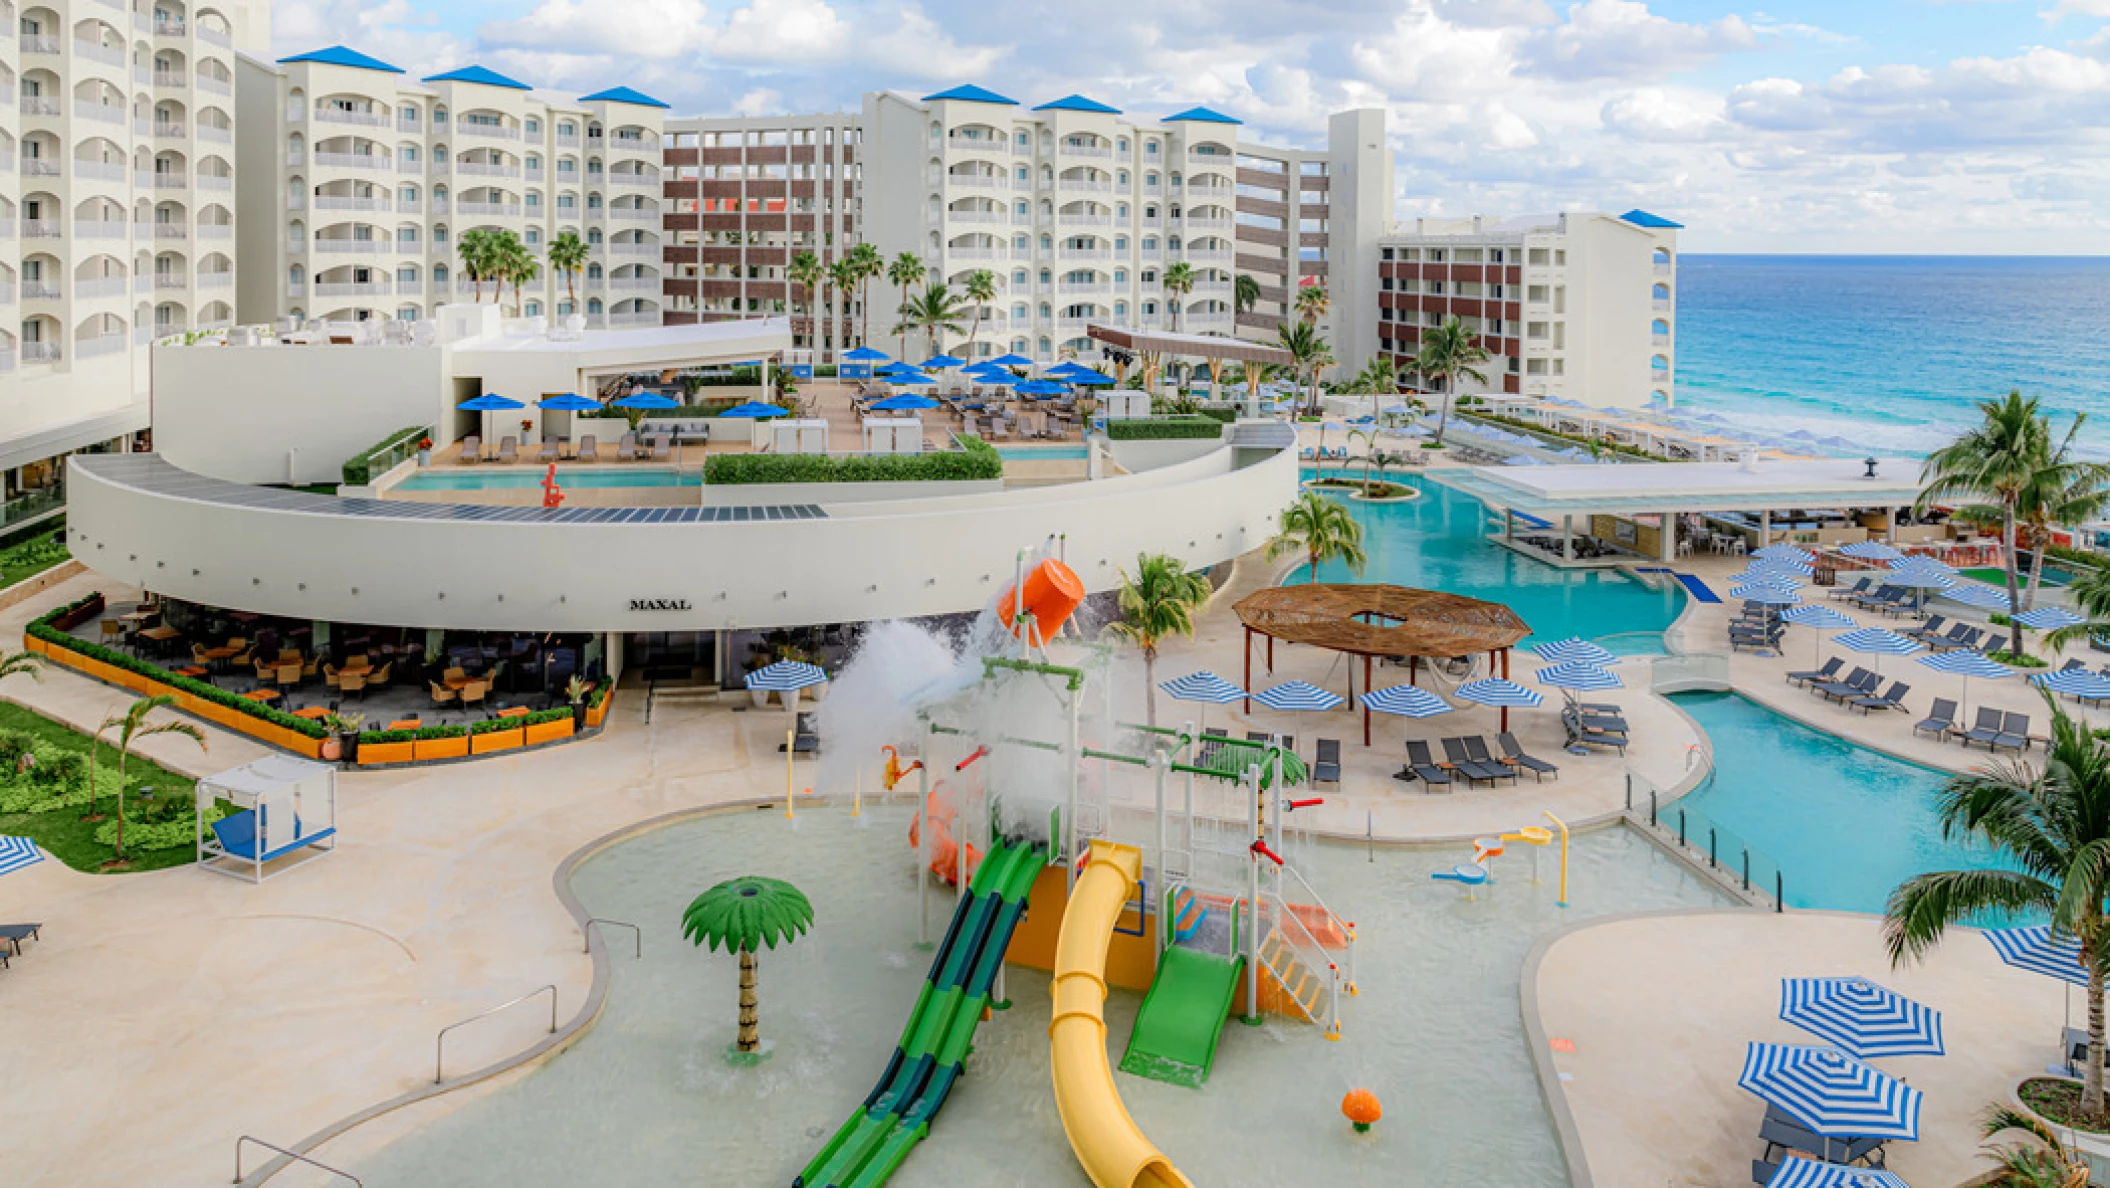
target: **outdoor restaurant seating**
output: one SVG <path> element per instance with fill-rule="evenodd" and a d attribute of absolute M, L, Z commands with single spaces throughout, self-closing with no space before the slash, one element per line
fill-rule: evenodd
<path fill-rule="evenodd" d="M 435 681 L 428 681 L 432 703 L 436 705 L 450 704 L 458 702 L 458 692 Z"/>

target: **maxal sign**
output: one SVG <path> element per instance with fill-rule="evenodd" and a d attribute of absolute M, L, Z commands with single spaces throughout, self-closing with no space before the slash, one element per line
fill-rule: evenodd
<path fill-rule="evenodd" d="M 685 599 L 630 599 L 629 610 L 635 612 L 669 611 L 674 612 L 687 611 L 691 609 L 689 601 Z"/>

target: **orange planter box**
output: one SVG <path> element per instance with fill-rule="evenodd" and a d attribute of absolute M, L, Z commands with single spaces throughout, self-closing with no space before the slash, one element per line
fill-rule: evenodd
<path fill-rule="evenodd" d="M 524 743 L 524 730 L 515 729 L 470 735 L 471 754 L 481 755 L 521 747 Z"/>
<path fill-rule="evenodd" d="M 573 734 L 573 720 L 568 717 L 559 720 L 531 725 L 525 728 L 525 744 L 532 745 L 550 742 L 569 737 Z"/>
<path fill-rule="evenodd" d="M 589 728 L 597 729 L 601 727 L 607 713 L 609 704 L 612 699 L 612 692 L 609 697 L 604 698 L 601 704 L 596 707 L 589 707 L 585 716 L 585 725 Z"/>
<path fill-rule="evenodd" d="M 469 735 L 448 738 L 415 740 L 413 744 L 415 759 L 420 761 L 463 757 L 469 754 Z"/>
<path fill-rule="evenodd" d="M 357 762 L 361 766 L 409 762 L 414 758 L 414 744 L 410 742 L 363 744 L 358 749 Z"/>

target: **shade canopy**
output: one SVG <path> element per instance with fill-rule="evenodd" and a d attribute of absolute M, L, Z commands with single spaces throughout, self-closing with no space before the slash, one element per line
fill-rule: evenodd
<path fill-rule="evenodd" d="M 1864 1059 L 1917 1055 L 1943 1055 L 1942 1014 L 1869 980 L 1857 977 L 1783 978 L 1780 1018 L 1829 1041 L 1853 1057 Z"/>
<path fill-rule="evenodd" d="M 2030 681 L 2054 693 L 2089 701 L 2110 700 L 2110 677 L 2080 669 L 2032 675 Z"/>
<path fill-rule="evenodd" d="M 1792 590 L 1769 584 L 1754 584 L 1732 588 L 1729 596 L 1748 602 L 1769 606 L 1791 606 L 1800 602 L 1800 595 Z"/>
<path fill-rule="evenodd" d="M 1014 353 L 1008 353 L 986 361 L 985 365 L 1000 367 L 1029 367 L 1033 366 L 1033 360 Z"/>
<path fill-rule="evenodd" d="M 1536 681 L 1542 685 L 1580 692 L 1608 691 L 1624 688 L 1623 682 L 1617 674 L 1603 667 L 1575 662 L 1567 662 L 1541 668 L 1535 675 Z"/>
<path fill-rule="evenodd" d="M 4 875 L 42 861 L 43 854 L 30 838 L 9 835 L 0 837 L 0 875 Z"/>
<path fill-rule="evenodd" d="M 681 407 L 680 402 L 657 392 L 640 392 L 624 396 L 611 402 L 613 406 L 627 409 L 650 410 L 663 410 Z"/>
<path fill-rule="evenodd" d="M 901 393 L 875 402 L 869 407 L 875 411 L 921 411 L 939 407 L 939 403 L 927 397 L 909 393 Z"/>
<path fill-rule="evenodd" d="M 1530 627 L 1507 606 L 1446 592 L 1391 585 L 1320 583 L 1266 587 L 1240 600 L 1233 608 L 1246 628 L 1276 638 L 1358 655 L 1454 658 L 1511 647 L 1530 633 Z"/>
<path fill-rule="evenodd" d="M 527 407 L 521 402 L 495 394 L 487 393 L 463 402 L 457 406 L 458 410 L 481 413 L 485 412 L 518 410 Z"/>
<path fill-rule="evenodd" d="M 1866 540 L 1848 544 L 1839 551 L 1843 554 L 1861 560 L 1880 562 L 1888 562 L 1900 559 L 1903 555 L 1899 550 L 1882 542 Z"/>
<path fill-rule="evenodd" d="M 1942 590 L 1941 597 L 1959 603 L 1981 609 L 2004 610 L 2009 606 L 2009 599 L 2004 591 L 1977 582 L 1961 582 Z"/>
<path fill-rule="evenodd" d="M 1506 679 L 1498 678 L 1485 678 L 1464 683 L 1453 694 L 1461 700 L 1490 707 L 1509 708 L 1532 708 L 1543 704 L 1543 696 L 1536 691 Z"/>
<path fill-rule="evenodd" d="M 1784 612 L 1781 617 L 1785 621 L 1819 630 L 1843 630 L 1856 626 L 1856 620 L 1832 608 L 1814 604 L 1796 606 Z"/>
<path fill-rule="evenodd" d="M 1783 561 L 1804 566 L 1813 566 L 1817 558 L 1813 554 L 1799 548 L 1785 544 L 1773 544 L 1753 551 L 1751 555 L 1772 560 Z"/>
<path fill-rule="evenodd" d="M 1568 639 L 1536 643 L 1530 646 L 1530 650 L 1541 659 L 1553 664 L 1573 663 L 1602 666 L 1616 662 L 1616 655 L 1599 645 L 1571 635 Z"/>
<path fill-rule="evenodd" d="M 1087 370 L 1070 373 L 1066 378 L 1067 382 L 1078 385 L 1091 386 L 1113 386 L 1117 381 L 1113 378 L 1097 372 Z"/>
<path fill-rule="evenodd" d="M 1013 386 L 1021 382 L 1017 377 L 998 369 L 971 371 L 973 379 L 978 383 L 995 386 Z"/>
<path fill-rule="evenodd" d="M 931 386 L 935 385 L 937 381 L 928 376 L 914 372 L 900 372 L 884 376 L 882 381 L 898 387 Z"/>
<path fill-rule="evenodd" d="M 569 393 L 546 398 L 538 402 L 538 408 L 554 411 L 594 411 L 601 408 L 599 402 L 576 394 Z"/>
<path fill-rule="evenodd" d="M 1015 384 L 1014 391 L 1022 395 L 1035 396 L 1052 396 L 1064 394 L 1067 390 L 1063 384 L 1047 380 L 1029 380 Z"/>
<path fill-rule="evenodd" d="M 1366 693 L 1361 698 L 1362 705 L 1367 710 L 1415 719 L 1422 719 L 1452 712 L 1452 707 L 1430 691 L 1411 685 L 1390 687 Z"/>
<path fill-rule="evenodd" d="M 1344 698 L 1330 691 L 1302 681 L 1290 681 L 1251 695 L 1253 699 L 1270 709 L 1285 712 L 1331 710 L 1343 704 Z"/>
<path fill-rule="evenodd" d="M 2084 617 L 2062 607 L 2046 606 L 2036 608 L 2014 616 L 2014 621 L 2030 629 L 2047 631 L 2079 625 L 2087 621 Z"/>
<path fill-rule="evenodd" d="M 1917 1139 L 1922 1093 L 1833 1047 L 1750 1042 L 1739 1086 L 1773 1105 L 1817 1135 L 1831 1137 Z"/>
<path fill-rule="evenodd" d="M 950 355 L 941 353 L 924 360 L 919 366 L 925 369 L 933 369 L 954 368 L 963 366 L 966 361 Z"/>
<path fill-rule="evenodd" d="M 1789 1155 L 1782 1159 L 1766 1188 L 1910 1188 L 1906 1181 L 1886 1170 L 1818 1161 L 1794 1155 Z"/>
<path fill-rule="evenodd" d="M 1953 651 L 1919 658 L 1917 663 L 1932 670 L 1968 678 L 2000 679 L 2015 675 L 2013 670 L 1976 651 Z"/>
<path fill-rule="evenodd" d="M 2047 923 L 2007 928 L 1988 928 L 1983 932 L 2004 964 L 2047 976 L 2080 986 L 2086 986 L 2088 981 L 2087 969 L 2082 963 L 2078 939 L 2070 934 L 2055 933 Z"/>
<path fill-rule="evenodd" d="M 1959 573 L 1955 568 L 1937 559 L 1922 555 L 1912 555 L 1903 557 L 1890 563 L 1889 568 L 1894 572 L 1913 571 L 1937 573 L 1953 577 Z"/>
<path fill-rule="evenodd" d="M 915 366 L 904 362 L 894 362 L 876 369 L 876 374 L 884 375 L 902 373 L 921 374 L 920 370 Z"/>
<path fill-rule="evenodd" d="M 1244 699 L 1248 695 L 1244 689 L 1210 671 L 1205 670 L 1159 683 L 1159 687 L 1177 701 L 1223 705 Z"/>
<path fill-rule="evenodd" d="M 824 670 L 817 665 L 799 661 L 781 660 L 747 674 L 745 684 L 747 689 L 780 692 L 795 691 L 826 682 L 828 678 Z"/>
<path fill-rule="evenodd" d="M 845 361 L 858 362 L 875 362 L 887 360 L 892 357 L 883 352 L 867 346 L 861 346 L 844 353 L 842 357 Z"/>
<path fill-rule="evenodd" d="M 1876 628 L 1864 628 L 1847 632 L 1833 638 L 1834 643 L 1857 653 L 1884 655 L 1908 655 L 1923 649 L 1924 645 L 1915 640 L 1884 629 Z"/>
<path fill-rule="evenodd" d="M 735 406 L 722 412 L 720 416 L 726 418 L 748 418 L 755 419 L 770 418 L 789 415 L 788 410 L 776 405 L 750 401 Z"/>

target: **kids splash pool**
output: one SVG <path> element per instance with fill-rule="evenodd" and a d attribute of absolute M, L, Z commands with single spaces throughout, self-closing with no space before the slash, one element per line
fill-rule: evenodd
<path fill-rule="evenodd" d="M 521 490 L 539 487 L 545 474 L 544 468 L 529 469 L 425 471 L 409 476 L 393 489 L 401 491 L 458 491 Z M 668 468 L 606 469 L 559 469 L 558 480 L 563 487 L 587 489 L 646 488 L 701 486 L 701 471 L 684 472 Z"/>
<path fill-rule="evenodd" d="M 858 821 L 837 808 L 800 813 L 794 828 L 776 811 L 696 818 L 620 844 L 580 867 L 573 886 L 591 913 L 644 924 L 644 958 L 621 955 L 601 1022 L 574 1047 L 513 1085 L 471 1102 L 383 1149 L 354 1169 L 369 1186 L 577 1184 L 787 1184 L 873 1085 L 895 1044 L 931 956 L 917 949 L 915 883 L 903 808 L 869 809 Z M 1362 992 L 1344 1013 L 1344 1043 L 1326 1043 L 1316 1028 L 1271 1017 L 1259 1028 L 1227 1024 L 1211 1078 L 1200 1091 L 1115 1073 L 1120 1095 L 1138 1125 L 1196 1184 L 1565 1184 L 1568 1180 L 1519 1024 L 1519 982 L 1524 953 L 1543 932 L 1605 913 L 1723 903 L 1713 889 L 1629 830 L 1611 829 L 1575 839 L 1570 909 L 1556 907 L 1553 885 L 1530 883 L 1527 859 L 1501 866 L 1475 900 L 1427 875 L 1462 860 L 1461 851 L 1387 851 L 1321 843 L 1308 861 L 1329 902 L 1356 904 Z M 1010 1006 L 980 1028 L 965 1074 L 931 1132 L 890 1180 L 895 1185 L 1085 1185 L 1050 1094 L 1048 976 L 1013 966 L 1007 974 Z M 682 906 L 712 882 L 749 872 L 787 878 L 808 894 L 817 915 L 812 933 L 760 959 L 758 1013 L 773 1056 L 758 1068 L 731 1068 L 721 1054 L 735 1033 L 736 961 L 692 947 L 677 935 Z M 1338 1111 L 1350 1087 L 1369 1087 L 1384 1101 L 1385 1118 L 1370 1135 L 1354 1136 Z M 1142 996 L 1115 989 L 1105 1008 L 1116 1059 Z"/>

